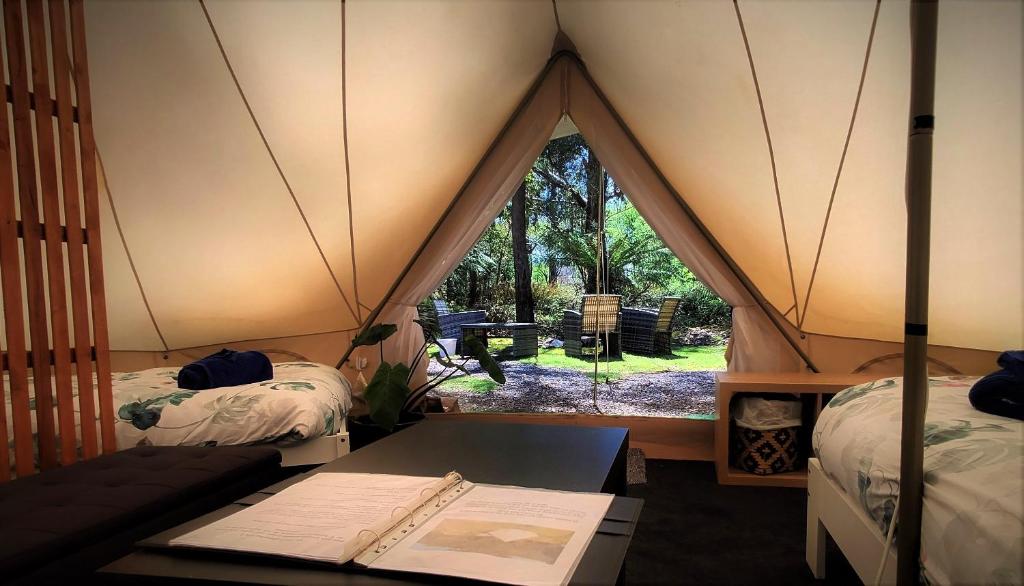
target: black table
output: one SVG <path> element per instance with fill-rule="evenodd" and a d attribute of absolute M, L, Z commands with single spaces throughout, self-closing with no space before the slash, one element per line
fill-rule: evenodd
<path fill-rule="evenodd" d="M 462 337 L 463 341 L 467 335 L 472 335 L 479 339 L 486 347 L 488 343 L 488 333 L 495 330 L 511 332 L 512 345 L 497 354 L 498 359 L 532 357 L 538 356 L 538 329 L 536 323 L 520 322 L 478 322 L 461 324 Z"/>
<path fill-rule="evenodd" d="M 440 476 L 454 469 L 473 482 L 592 492 L 606 492 L 623 495 L 626 487 L 625 461 L 629 430 L 621 428 L 598 428 L 429 420 L 315 469 L 264 489 L 229 506 L 141 542 L 142 549 L 103 568 L 103 581 L 129 584 L 143 582 L 182 583 L 211 582 L 277 584 L 361 584 L 440 583 L 463 581 L 445 577 L 379 572 L 365 573 L 284 560 L 210 552 L 171 550 L 161 547 L 170 539 L 235 512 L 317 472 L 353 472 Z M 643 502 L 617 496 L 570 582 L 577 584 L 611 584 L 623 581 L 622 565 Z"/>

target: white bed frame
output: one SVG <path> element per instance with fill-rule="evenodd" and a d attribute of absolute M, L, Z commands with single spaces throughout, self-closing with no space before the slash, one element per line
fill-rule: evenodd
<path fill-rule="evenodd" d="M 283 467 L 321 464 L 332 461 L 349 453 L 350 449 L 349 433 L 347 429 L 347 419 L 342 419 L 341 430 L 336 434 L 313 438 L 291 445 L 284 446 L 274 445 L 281 452 Z"/>
<path fill-rule="evenodd" d="M 817 458 L 810 458 L 808 464 L 808 499 L 806 529 L 806 560 L 815 578 L 824 579 L 825 573 L 826 536 L 831 535 L 861 580 L 868 585 L 873 585 L 885 545 L 885 540 L 877 525 L 845 491 L 825 474 Z M 892 546 L 888 553 L 888 559 L 881 584 L 896 584 L 896 549 Z"/>

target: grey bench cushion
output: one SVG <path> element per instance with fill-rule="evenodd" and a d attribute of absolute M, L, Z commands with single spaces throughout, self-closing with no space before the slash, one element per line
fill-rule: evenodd
<path fill-rule="evenodd" d="M 186 520 L 190 511 L 194 516 L 197 503 L 204 503 L 206 509 L 219 506 L 258 488 L 254 483 L 273 481 L 279 469 L 280 455 L 276 449 L 264 447 L 210 447 L 140 447 L 55 469 L 0 485 L 0 576 L 0 580 L 37 570 L 60 559 L 105 543 L 107 552 L 130 547 L 142 528 L 158 532 L 163 526 Z M 89 566 L 77 559 L 74 565 Z"/>

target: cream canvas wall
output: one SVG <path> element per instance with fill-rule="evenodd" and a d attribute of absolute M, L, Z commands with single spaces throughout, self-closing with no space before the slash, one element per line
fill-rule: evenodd
<path fill-rule="evenodd" d="M 103 228 L 112 347 L 119 351 L 159 351 L 272 339 L 277 346 L 347 338 L 392 286 L 542 70 L 557 31 L 550 1 L 349 0 L 346 5 L 346 86 L 349 166 L 344 163 L 341 4 L 332 0 L 209 0 L 206 5 L 221 45 L 196 0 L 88 0 L 86 7 L 96 138 L 105 176 Z M 882 2 L 861 100 L 809 303 L 805 302 L 824 217 L 850 120 L 875 2 L 740 2 L 773 142 L 795 287 L 791 283 L 764 130 L 736 13 L 731 2 L 559 0 L 560 20 L 591 75 L 666 178 L 777 312 L 809 334 L 899 342 L 902 338 L 905 213 L 903 199 L 909 59 L 908 6 L 903 0 Z M 932 253 L 931 341 L 945 346 L 993 351 L 1024 345 L 1022 147 L 1021 2 L 945 0 L 940 8 Z M 241 96 L 221 53 L 221 46 L 237 77 Z M 310 223 L 307 231 L 287 185 Z"/>

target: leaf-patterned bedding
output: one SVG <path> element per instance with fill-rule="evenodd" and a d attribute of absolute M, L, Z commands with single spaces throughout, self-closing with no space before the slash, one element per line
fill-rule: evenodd
<path fill-rule="evenodd" d="M 114 373 L 112 379 L 117 449 L 125 449 L 138 445 L 235 445 L 271 442 L 288 443 L 338 432 L 352 405 L 350 385 L 337 370 L 325 365 L 307 362 L 289 362 L 274 364 L 274 378 L 260 383 L 195 391 L 178 388 L 176 379 L 179 368 L 155 368 L 136 372 Z M 8 416 L 8 434 L 13 462 L 13 437 L 12 424 Z M 7 413 L 11 413 L 9 394 L 5 393 Z M 77 405 L 77 383 L 73 390 Z"/>
<path fill-rule="evenodd" d="M 929 402 L 925 425 L 924 492 L 922 531 L 922 576 L 930 584 L 1024 584 L 1024 422 L 984 413 L 971 407 L 967 395 L 976 377 L 953 376 L 929 378 Z M 884 535 L 892 518 L 898 491 L 902 399 L 902 378 L 887 378 L 852 387 L 836 395 L 821 412 L 813 433 L 813 448 L 825 471 L 877 523 L 879 531 Z"/>

